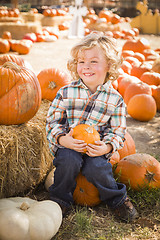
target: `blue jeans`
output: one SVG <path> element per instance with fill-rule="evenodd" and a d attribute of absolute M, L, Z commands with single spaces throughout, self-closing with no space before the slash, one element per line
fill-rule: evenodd
<path fill-rule="evenodd" d="M 65 148 L 58 149 L 55 157 L 52 163 L 55 165 L 56 169 L 54 173 L 54 184 L 50 186 L 49 191 L 51 200 L 53 200 L 68 207 L 73 203 L 73 199 L 72 195 L 76 186 L 76 178 L 81 169 L 83 175 L 87 178 L 87 180 L 97 187 L 100 197 L 101 201 L 104 201 L 109 207 L 114 208 L 120 206 L 125 201 L 126 197 L 126 185 L 116 182 L 113 176 L 111 163 L 109 163 L 105 156 L 91 157 L 85 154 L 84 155 L 71 149 Z"/>

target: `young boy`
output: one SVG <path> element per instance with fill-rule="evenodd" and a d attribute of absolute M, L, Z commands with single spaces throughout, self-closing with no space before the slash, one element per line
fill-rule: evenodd
<path fill-rule="evenodd" d="M 56 168 L 54 176 L 54 184 L 49 188 L 50 194 L 50 198 L 60 204 L 62 209 L 70 207 L 73 203 L 73 199 L 72 195 L 76 186 L 76 178 L 80 170 L 88 181 L 95 185 L 98 189 L 101 201 L 104 201 L 114 212 L 119 218 L 125 221 L 131 221 L 138 217 L 138 214 L 127 196 L 126 187 L 124 184 L 118 183 L 114 179 L 112 171 L 112 167 L 109 161 L 112 153 L 123 147 L 124 136 L 126 129 L 126 118 L 125 105 L 121 96 L 112 86 L 111 83 L 117 76 L 119 66 L 121 62 L 113 42 L 105 36 L 93 33 L 80 40 L 82 41 L 72 48 L 71 53 L 72 58 L 68 63 L 68 68 L 74 80 L 71 84 L 63 87 L 59 90 L 49 109 L 46 128 L 47 132 L 47 138 L 49 142 L 50 150 L 55 157 L 53 163 Z M 95 142 L 95 144 L 87 144 L 81 140 L 77 140 L 72 137 L 73 129 L 75 126 L 82 123 L 93 125 L 100 135 L 100 141 Z M 82 154 L 85 147 L 87 150 L 86 154 Z"/>

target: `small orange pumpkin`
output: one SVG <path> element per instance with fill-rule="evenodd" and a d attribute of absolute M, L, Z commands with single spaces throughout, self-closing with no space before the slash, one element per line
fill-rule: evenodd
<path fill-rule="evenodd" d="M 94 206 L 98 205 L 101 201 L 99 197 L 99 193 L 97 188 L 90 182 L 87 180 L 85 176 L 84 177 L 80 171 L 76 179 L 77 184 L 73 194 L 73 198 L 76 204 L 84 206 Z"/>
<path fill-rule="evenodd" d="M 130 133 L 128 132 L 126 132 L 125 136 L 125 140 L 123 148 L 119 149 L 118 152 L 120 156 L 120 160 L 121 159 L 129 155 L 137 153 L 136 152 L 136 150 L 135 143 Z"/>
<path fill-rule="evenodd" d="M 119 80 L 118 89 L 119 92 L 122 96 L 123 98 L 126 90 L 126 89 L 129 85 L 130 84 L 134 82 L 136 83 L 141 82 L 139 81 L 141 80 L 136 77 L 128 75 L 124 75 L 124 77 L 123 75 L 120 81 Z"/>
<path fill-rule="evenodd" d="M 41 92 L 40 85 L 36 76 L 32 71 L 24 67 L 20 66 L 13 62 L 5 62 L 0 68 L 0 87 L 1 85 L 0 92 L 0 124 L 8 125 L 17 124 L 21 124 L 31 119 L 35 115 L 39 108 L 41 101 Z"/>
<path fill-rule="evenodd" d="M 160 164 L 155 158 L 148 154 L 144 153 L 137 153 L 124 157 L 126 158 L 121 159 L 119 163 L 118 162 L 117 167 L 115 170 L 115 174 L 120 177 L 119 178 L 120 181 L 133 189 L 139 190 L 146 187 L 153 188 L 160 188 Z"/>
<path fill-rule="evenodd" d="M 78 125 L 73 128 L 73 132 L 72 137 L 76 139 L 83 140 L 86 142 L 84 143 L 90 144 L 88 143 L 93 144 L 96 142 L 94 141 L 99 141 L 100 139 L 99 133 L 97 131 L 94 127 L 87 124 L 80 124 Z M 84 150 L 84 154 L 86 151 L 88 150 Z"/>
<path fill-rule="evenodd" d="M 37 76 L 38 79 L 41 87 L 42 93 L 42 99 L 47 99 L 51 101 L 55 98 L 56 95 L 58 90 L 62 87 L 70 83 L 68 76 L 66 73 L 56 68 L 48 68 L 50 69 L 45 69 L 40 72 Z"/>
<path fill-rule="evenodd" d="M 127 107 L 128 114 L 133 118 L 140 121 L 148 121 L 152 119 L 155 115 L 157 110 L 156 103 L 154 99 L 151 95 L 145 94 L 138 94 L 134 96 L 129 100 Z"/>

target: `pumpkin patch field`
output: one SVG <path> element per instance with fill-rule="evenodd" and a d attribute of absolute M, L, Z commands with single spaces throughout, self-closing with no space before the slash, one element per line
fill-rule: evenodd
<path fill-rule="evenodd" d="M 0 77 L 0 189 L 0 198 L 19 197 L 29 197 L 37 201 L 49 200 L 48 190 L 45 185 L 45 181 L 52 168 L 52 157 L 49 151 L 45 130 L 46 117 L 52 98 L 50 98 L 50 92 L 55 96 L 57 90 L 62 86 L 69 83 L 71 78 L 67 69 L 67 61 L 70 56 L 70 49 L 80 39 L 69 39 L 63 34 L 54 42 L 35 42 L 30 50 L 28 54 L 20 55 L 15 52 L 9 52 L 10 56 L 6 53 L 0 55 L 0 73 L 7 74 L 11 77 L 13 67 L 17 69 L 15 76 L 17 85 L 12 81 L 12 85 L 2 84 L 2 74 Z M 123 39 L 117 39 L 117 46 L 124 59 L 118 80 L 112 84 L 123 96 L 126 104 L 127 114 L 127 132 L 126 137 L 125 150 L 116 152 L 111 162 L 119 170 L 123 165 L 118 163 L 123 159 L 128 175 L 134 161 L 143 161 L 143 170 L 148 167 L 144 164 L 153 164 L 154 168 L 150 167 L 147 174 L 143 174 L 144 177 L 148 176 L 147 181 L 160 181 L 160 45 L 160 36 L 148 35 L 139 35 L 139 37 L 148 41 L 149 45 L 144 49 L 140 45 L 140 52 L 138 52 L 138 42 L 133 48 L 132 44 L 125 44 L 127 40 Z M 140 215 L 139 219 L 132 223 L 127 223 L 121 222 L 115 218 L 105 204 L 100 202 L 99 197 L 96 205 L 88 206 L 78 205 L 74 206 L 67 215 L 63 218 L 62 223 L 57 233 L 51 240 L 116 240 L 120 239 L 124 240 L 151 239 L 160 240 L 160 183 L 151 184 L 139 189 L 134 189 L 127 179 L 126 186 L 127 184 L 128 194 Z M 136 174 L 131 182 L 135 187 L 136 183 L 136 177 L 139 184 L 142 175 L 142 170 L 137 164 L 135 168 Z M 13 99 L 16 99 L 15 104 L 9 104 L 6 109 L 3 103 L 7 104 L 7 91 L 12 88 L 13 92 Z M 80 180 L 79 185 L 82 181 L 85 187 L 88 183 L 84 183 L 83 176 L 79 176 Z M 28 107 L 28 112 L 23 117 L 23 113 Z M 119 177 L 115 170 L 115 177 L 118 181 Z M 2 86 L 7 88 L 3 91 L 1 90 Z M 9 64 L 4 62 L 14 62 L 14 64 Z M 17 95 L 17 89 L 22 91 Z M 128 153 L 133 157 L 127 158 Z M 158 186 L 152 188 L 147 186 Z M 79 193 L 77 189 L 76 198 Z"/>

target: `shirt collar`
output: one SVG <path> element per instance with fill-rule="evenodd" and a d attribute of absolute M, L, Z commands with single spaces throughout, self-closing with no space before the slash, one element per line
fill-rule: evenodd
<path fill-rule="evenodd" d="M 104 84 L 103 85 L 99 85 L 97 88 L 97 91 L 107 91 L 109 87 L 110 89 L 111 85 L 111 81 L 110 80 L 108 81 Z M 76 86 L 80 86 L 85 89 L 89 89 L 88 88 L 79 77 L 78 81 L 76 81 L 72 84 L 74 84 L 74 86 L 78 87 Z"/>

